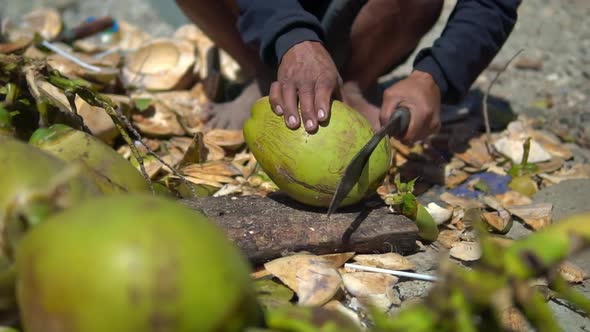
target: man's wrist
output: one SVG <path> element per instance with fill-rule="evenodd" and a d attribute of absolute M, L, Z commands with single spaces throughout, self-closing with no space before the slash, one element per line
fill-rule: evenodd
<path fill-rule="evenodd" d="M 418 70 L 414 70 L 410 75 L 411 78 L 416 79 L 432 86 L 435 87 L 439 94 L 439 96 L 441 92 L 440 88 L 434 78 L 430 73 L 423 71 Z"/>

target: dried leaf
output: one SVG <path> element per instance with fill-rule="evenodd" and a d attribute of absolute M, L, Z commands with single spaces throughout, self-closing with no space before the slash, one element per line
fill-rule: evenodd
<path fill-rule="evenodd" d="M 460 242 L 460 232 L 456 230 L 444 230 L 439 233 L 439 235 L 437 241 L 441 243 L 445 248 L 450 249 L 458 243 Z"/>
<path fill-rule="evenodd" d="M 536 203 L 532 204 L 513 206 L 507 207 L 508 211 L 512 214 L 518 217 L 524 221 L 528 225 L 532 227 L 533 229 L 538 230 L 550 224 L 552 216 L 552 209 L 553 207 L 551 203 Z"/>
<path fill-rule="evenodd" d="M 403 256 L 399 254 L 395 253 L 386 253 L 382 254 L 365 254 L 357 255 L 352 259 L 362 265 L 395 270 L 412 270 L 416 268 L 414 263 Z"/>
<path fill-rule="evenodd" d="M 290 288 L 298 294 L 299 304 L 309 306 L 320 306 L 330 301 L 340 288 L 342 280 L 335 268 L 331 267 L 325 259 L 314 255 L 303 255 L 302 254 L 279 258 L 265 264 L 264 267 Z"/>
<path fill-rule="evenodd" d="M 562 169 L 561 171 L 551 174 L 539 174 L 540 177 L 547 181 L 551 184 L 556 184 L 561 182 L 561 181 L 573 179 L 585 179 L 590 178 L 590 164 L 577 164 L 568 169 Z"/>
<path fill-rule="evenodd" d="M 588 278 L 588 274 L 582 269 L 576 265 L 570 262 L 566 261 L 559 265 L 558 271 L 563 278 L 567 281 L 571 283 L 580 283 L 584 281 L 584 280 Z"/>
<path fill-rule="evenodd" d="M 342 274 L 342 281 L 345 288 L 348 292 L 359 300 L 364 306 L 373 306 L 377 309 L 386 312 L 393 305 L 399 305 L 401 302 L 393 289 L 399 278 L 391 275 L 369 272 L 352 272 Z"/>
<path fill-rule="evenodd" d="M 456 244 L 450 249 L 450 255 L 453 257 L 463 261 L 473 261 L 477 260 L 481 258 L 481 249 L 479 243 L 463 241 Z"/>

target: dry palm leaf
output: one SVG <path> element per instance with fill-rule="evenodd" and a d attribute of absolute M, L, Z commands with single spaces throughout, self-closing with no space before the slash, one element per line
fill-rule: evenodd
<path fill-rule="evenodd" d="M 400 300 L 393 288 L 398 281 L 397 277 L 386 274 L 370 272 L 352 272 L 342 274 L 342 281 L 345 288 L 349 293 L 358 299 L 360 303 L 367 307 L 373 306 L 380 311 L 387 312 L 392 306 L 401 304 Z"/>
<path fill-rule="evenodd" d="M 176 40 L 172 39 L 158 38 L 147 42 L 135 51 L 127 55 L 125 59 L 125 65 L 123 68 L 123 78 L 126 85 L 130 86 L 141 87 L 152 91 L 182 89 L 190 86 L 194 79 L 192 72 L 196 60 L 195 53 L 195 49 L 192 43 L 184 40 Z"/>
<path fill-rule="evenodd" d="M 408 259 L 399 254 L 395 253 L 386 253 L 384 254 L 378 254 L 368 255 L 370 254 L 357 255 L 353 258 L 356 262 L 362 265 L 371 266 L 388 269 L 397 270 L 412 270 L 416 268 L 416 265 Z"/>
<path fill-rule="evenodd" d="M 331 300 L 340 288 L 342 280 L 336 269 L 329 264 L 327 260 L 319 256 L 298 254 L 296 255 L 283 257 L 264 264 L 266 269 L 290 288 L 297 293 L 299 298 L 298 302 L 300 305 L 313 306 L 320 306 Z"/>

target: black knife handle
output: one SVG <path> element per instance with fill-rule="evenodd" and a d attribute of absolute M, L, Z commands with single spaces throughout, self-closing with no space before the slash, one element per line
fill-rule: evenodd
<path fill-rule="evenodd" d="M 391 115 L 388 121 L 378 132 L 379 136 L 383 136 L 387 134 L 396 138 L 400 138 L 404 136 L 409 126 L 411 115 L 409 109 L 405 107 L 398 107 L 396 111 Z"/>

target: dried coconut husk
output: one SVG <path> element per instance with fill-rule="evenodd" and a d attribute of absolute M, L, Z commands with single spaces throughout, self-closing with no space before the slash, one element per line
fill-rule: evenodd
<path fill-rule="evenodd" d="M 195 134 L 203 131 L 205 124 L 199 115 L 202 111 L 205 104 L 193 97 L 192 92 L 185 90 L 181 91 L 171 91 L 155 93 L 151 94 L 151 98 L 155 100 L 170 111 L 176 113 L 179 117 L 179 121 L 187 133 Z"/>
<path fill-rule="evenodd" d="M 241 147 L 245 142 L 242 130 L 233 130 L 219 129 L 215 129 L 208 132 L 204 135 L 204 140 L 206 143 L 210 143 L 214 144 L 231 151 L 234 151 Z"/>
<path fill-rule="evenodd" d="M 22 17 L 24 27 L 40 34 L 44 39 L 51 40 L 57 37 L 61 32 L 63 27 L 61 17 L 58 11 L 52 8 L 40 8 L 32 11 Z"/>
<path fill-rule="evenodd" d="M 209 67 L 207 63 L 208 59 L 208 53 L 214 49 L 215 45 L 213 41 L 207 36 L 194 24 L 187 24 L 178 28 L 175 32 L 173 36 L 174 39 L 185 40 L 191 42 L 196 48 L 198 56 L 198 64 L 194 68 L 194 72 L 198 75 L 200 79 L 204 79 L 209 76 Z"/>
<path fill-rule="evenodd" d="M 124 21 L 118 21 L 118 31 L 112 34 L 110 41 L 102 42 L 93 36 L 78 40 L 73 43 L 73 45 L 76 49 L 86 53 L 96 53 L 114 49 L 122 51 L 130 51 L 136 49 L 152 38 L 149 34 L 135 26 Z"/>
<path fill-rule="evenodd" d="M 31 43 L 32 42 L 32 38 L 22 37 L 16 40 L 4 43 L 0 43 L 0 54 L 8 54 L 18 52 L 23 50 L 28 47 Z"/>
<path fill-rule="evenodd" d="M 125 57 L 126 64 L 123 68 L 123 79 L 125 84 L 129 87 L 141 87 L 151 91 L 171 90 L 187 88 L 194 81 L 193 69 L 196 61 L 194 45 L 186 40 L 179 40 L 160 38 L 149 41 L 136 50 Z"/>
<path fill-rule="evenodd" d="M 149 107 L 143 111 L 137 110 L 132 114 L 132 118 L 133 122 L 143 134 L 154 137 L 181 136 L 185 135 L 185 131 L 178 119 L 178 115 L 162 104 L 159 99 L 153 99 L 152 95 L 146 94 L 141 95 L 133 95 L 131 100 L 146 99 L 152 99 Z"/>
<path fill-rule="evenodd" d="M 116 79 L 119 74 L 119 70 L 117 66 L 119 59 L 118 55 L 114 54 L 112 56 L 101 58 L 96 58 L 80 53 L 72 53 L 72 55 L 88 64 L 99 68 L 99 71 L 92 70 L 81 66 L 66 58 L 58 54 L 52 54 L 47 57 L 47 62 L 50 67 L 69 77 L 78 77 L 86 79 L 92 82 L 96 82 L 100 84 L 107 84 Z"/>
<path fill-rule="evenodd" d="M 84 122 L 94 135 L 109 145 L 121 134 L 116 127 L 111 118 L 103 108 L 91 106 L 78 96 L 76 96 L 75 102 L 78 114 L 83 118 Z M 131 107 L 130 106 L 130 98 L 122 95 L 104 94 L 107 97 L 116 103 L 123 114 L 129 116 Z"/>

